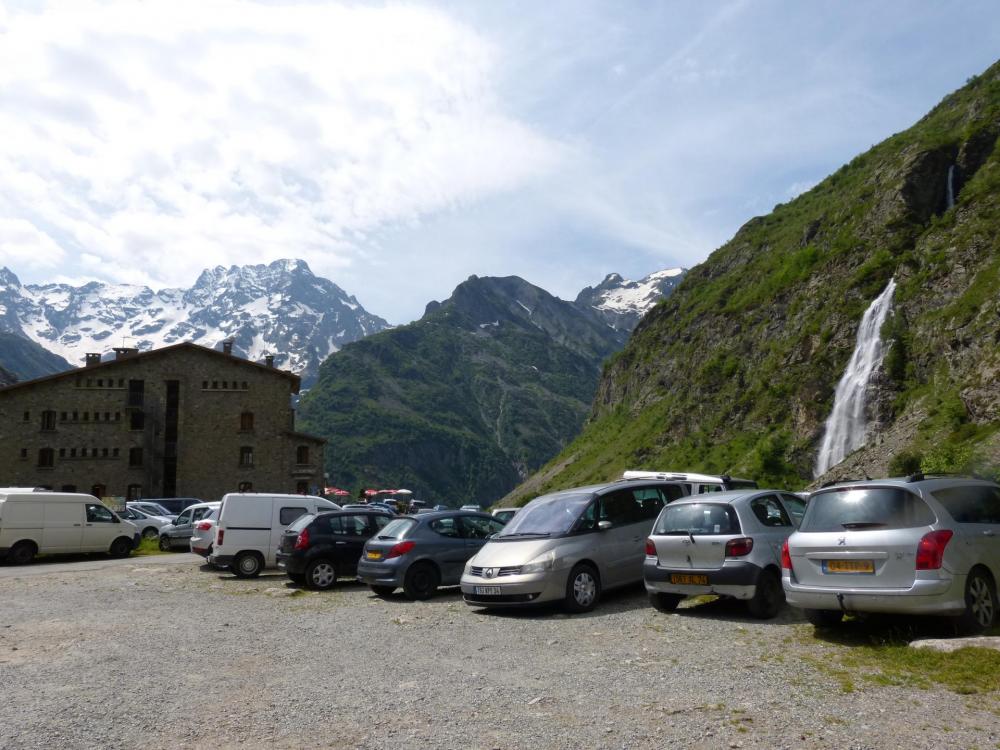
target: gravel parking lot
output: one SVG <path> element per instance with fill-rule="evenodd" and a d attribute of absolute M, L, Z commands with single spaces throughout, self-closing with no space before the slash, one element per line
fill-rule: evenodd
<path fill-rule="evenodd" d="M 995 694 L 967 696 L 936 686 L 925 689 L 878 684 L 837 666 L 852 647 L 820 638 L 792 611 L 763 624 L 746 617 L 739 606 L 722 602 L 695 603 L 667 616 L 650 609 L 640 588 L 609 595 L 596 613 L 569 617 L 554 609 L 490 615 L 467 607 L 456 590 L 424 603 L 378 599 L 352 580 L 322 594 L 301 591 L 276 574 L 245 582 L 195 563 L 186 555 L 157 559 L 155 565 L 128 559 L 77 570 L 68 565 L 0 570 L 0 748 L 318 747 L 405 748 L 659 748 L 666 747 L 996 748 L 1000 742 L 1000 705 Z"/>

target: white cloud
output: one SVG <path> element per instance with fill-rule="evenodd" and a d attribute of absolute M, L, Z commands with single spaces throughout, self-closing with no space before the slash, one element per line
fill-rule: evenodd
<path fill-rule="evenodd" d="M 0 233 L 0 264 L 56 266 L 71 256 L 79 261 L 67 274 L 96 275 L 134 283 L 189 284 L 204 266 L 300 256 L 327 274 L 364 256 L 363 237 L 380 227 L 418 223 L 425 215 L 455 209 L 494 194 L 515 189 L 552 171 L 563 157 L 563 147 L 503 113 L 493 90 L 497 53 L 482 37 L 438 11 L 407 6 L 264 5 L 242 0 L 208 3 L 150 2 L 75 3 L 0 14 Z"/>

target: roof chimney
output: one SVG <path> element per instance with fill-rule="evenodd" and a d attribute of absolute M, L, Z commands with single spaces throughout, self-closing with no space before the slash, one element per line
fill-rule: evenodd
<path fill-rule="evenodd" d="M 265 355 L 265 365 L 270 368 L 274 368 L 274 355 Z"/>
<path fill-rule="evenodd" d="M 85 366 L 90 367 L 101 364 L 101 353 L 86 353 L 85 358 Z"/>
<path fill-rule="evenodd" d="M 115 347 L 113 350 L 115 354 L 115 361 L 120 360 L 138 353 L 138 349 L 130 347 Z"/>
<path fill-rule="evenodd" d="M 224 340 L 223 343 L 223 353 L 227 355 L 232 355 L 233 340 Z"/>

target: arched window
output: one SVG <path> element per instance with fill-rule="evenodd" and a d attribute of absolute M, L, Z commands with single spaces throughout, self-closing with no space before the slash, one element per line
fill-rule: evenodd
<path fill-rule="evenodd" d="M 301 465 L 309 463 L 309 447 L 304 445 L 299 445 L 296 450 L 296 463 Z"/>

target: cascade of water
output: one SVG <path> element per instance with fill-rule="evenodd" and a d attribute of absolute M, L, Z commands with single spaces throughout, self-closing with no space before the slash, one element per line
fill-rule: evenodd
<path fill-rule="evenodd" d="M 871 304 L 864 314 L 858 331 L 855 349 L 836 389 L 833 408 L 825 424 L 824 435 L 815 465 L 815 476 L 819 477 L 855 450 L 864 444 L 867 424 L 866 399 L 870 379 L 872 374 L 881 362 L 884 351 L 880 334 L 880 330 L 888 315 L 896 285 L 893 278 L 883 291 Z"/>
<path fill-rule="evenodd" d="M 946 198 L 946 208 L 951 209 L 954 205 L 955 202 L 954 197 L 954 173 L 955 165 L 950 165 L 947 175 Z"/>

